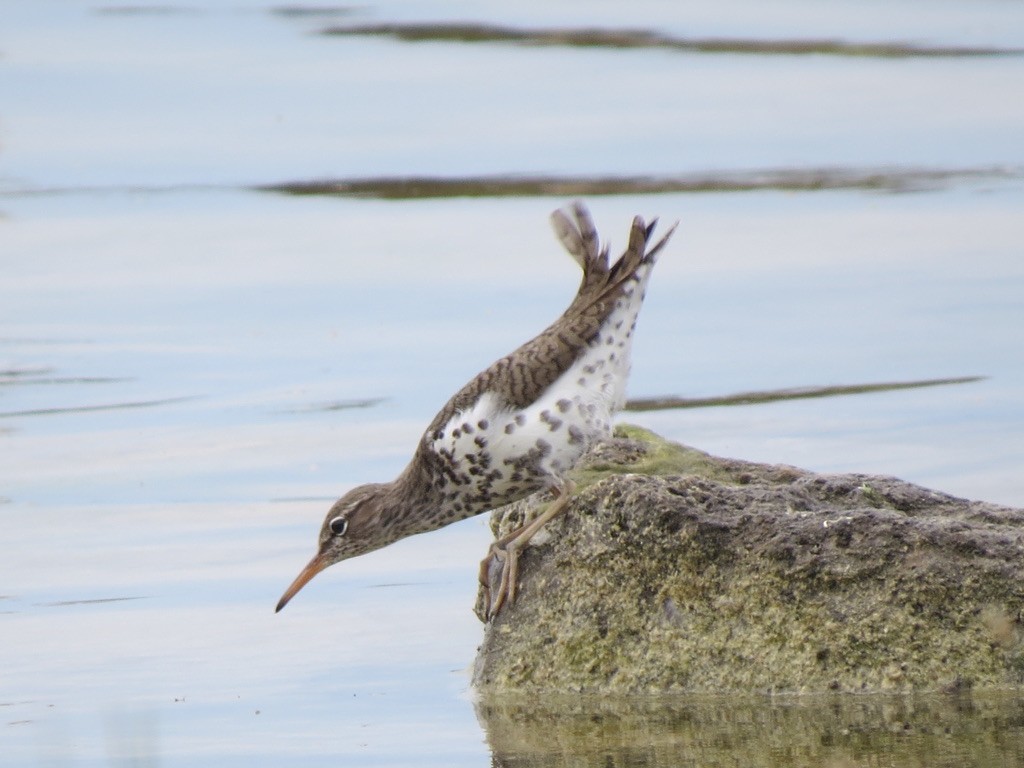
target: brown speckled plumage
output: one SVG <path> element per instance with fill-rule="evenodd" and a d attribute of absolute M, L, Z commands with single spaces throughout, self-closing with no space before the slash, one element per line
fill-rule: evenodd
<path fill-rule="evenodd" d="M 571 488 L 564 475 L 592 443 L 609 434 L 612 413 L 621 406 L 633 330 L 651 266 L 675 227 L 648 249 L 655 222 L 646 225 L 640 217 L 634 218 L 625 253 L 611 266 L 586 209 L 577 202 L 568 213 L 556 210 L 551 219 L 560 241 L 583 269 L 583 277 L 575 298 L 561 316 L 544 331 L 474 377 L 445 404 L 426 429 L 408 466 L 393 482 L 356 487 L 333 505 L 322 526 L 319 551 L 281 599 L 279 609 L 315 574 L 330 564 L 379 548 L 416 533 L 429 531 L 511 502 L 544 488 L 551 489 L 562 507 Z M 496 543 L 495 558 L 512 563 L 504 567 L 498 604 L 515 596 L 515 556 L 534 531 L 529 530 L 519 539 Z"/>

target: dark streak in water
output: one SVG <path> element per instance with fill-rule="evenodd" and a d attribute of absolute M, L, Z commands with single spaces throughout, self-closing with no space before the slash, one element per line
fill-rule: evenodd
<path fill-rule="evenodd" d="M 392 582 L 390 583 L 386 583 L 372 584 L 368 585 L 368 588 L 390 588 L 416 586 L 422 586 L 426 582 Z"/>
<path fill-rule="evenodd" d="M 636 194 L 741 192 L 762 190 L 795 191 L 858 190 L 881 192 L 910 192 L 940 189 L 955 183 L 1020 180 L 1024 175 L 1024 168 L 1008 166 L 939 169 L 886 167 L 876 168 L 821 168 L 757 169 L 745 171 L 711 171 L 672 175 L 646 175 L 642 176 L 513 174 L 453 177 L 433 176 L 366 177 L 278 182 L 244 188 L 253 191 L 305 195 L 325 195 L 392 200 L 457 197 L 568 196 L 590 196 Z M 240 189 L 229 185 L 175 184 L 162 186 L 118 185 L 105 186 L 0 188 L 0 197 L 19 198 L 76 195 L 130 195 L 220 192 Z M 0 343 L 70 343 L 76 340 L 31 340 L 0 338 Z"/>
<path fill-rule="evenodd" d="M 972 383 L 984 380 L 984 375 L 963 377 L 934 379 L 904 382 L 896 382 L 818 387 L 810 387 L 743 393 L 705 398 L 684 398 L 672 396 L 629 400 L 623 408 L 627 411 L 643 411 L 685 408 L 695 408 L 757 404 L 787 400 L 820 398 L 959 384 Z"/>
<path fill-rule="evenodd" d="M 41 367 L 39 368 L 26 368 L 8 369 L 0 370 L 0 378 L 13 379 L 21 381 L 20 377 L 31 377 L 42 376 L 53 372 L 55 369 L 48 367 Z"/>
<path fill-rule="evenodd" d="M 1021 49 L 1006 48 L 916 45 L 902 42 L 872 42 L 860 43 L 831 39 L 788 39 L 766 40 L 735 38 L 678 38 L 651 30 L 596 28 L 520 28 L 478 23 L 382 23 L 331 27 L 323 30 L 321 34 L 335 36 L 378 36 L 389 37 L 406 42 L 511 43 L 523 45 L 621 49 L 657 49 L 696 53 L 709 53 L 773 55 L 825 55 L 888 58 L 1006 56 L 1024 53 Z"/>
<path fill-rule="evenodd" d="M 158 16 L 181 15 L 196 15 L 200 13 L 198 9 L 191 7 L 172 5 L 120 5 L 118 6 L 105 6 L 97 8 L 94 12 L 99 15 L 110 16 Z"/>
<path fill-rule="evenodd" d="M 294 195 L 319 195 L 387 199 L 420 199 L 424 198 L 538 196 L 571 197 L 634 194 L 743 192 L 765 190 L 789 191 L 856 190 L 892 192 L 905 192 L 935 189 L 954 182 L 1019 178 L 1021 169 L 1001 167 L 955 169 L 917 169 L 911 168 L 853 169 L 831 168 L 798 170 L 791 169 L 738 172 L 714 172 L 668 176 L 590 176 L 505 175 L 452 177 L 411 176 L 299 181 L 262 186 L 255 189 Z"/>
<path fill-rule="evenodd" d="M 287 5 L 270 8 L 269 12 L 274 15 L 290 18 L 304 18 L 349 15 L 355 12 L 355 8 L 347 6 L 317 6 Z"/>
<path fill-rule="evenodd" d="M 150 194 L 171 194 L 233 191 L 239 187 L 227 184 L 179 183 L 163 185 L 97 185 L 6 188 L 0 188 L 0 198 L 5 197 L 21 198 L 30 197 L 51 197 L 87 194 L 91 195 Z M 63 340 L 43 340 L 43 343 L 63 343 Z"/>
<path fill-rule="evenodd" d="M 367 398 L 365 399 L 357 399 L 347 400 L 311 405 L 301 408 L 291 409 L 283 412 L 290 413 L 302 413 L 327 412 L 354 409 L 359 409 L 371 407 L 383 402 L 386 398 Z"/>
<path fill-rule="evenodd" d="M 74 384 L 119 383 L 133 380 L 128 378 L 108 377 L 49 377 L 23 378 L 11 376 L 5 372 L 0 372 L 0 386 L 9 385 L 65 384 Z"/>
<path fill-rule="evenodd" d="M 153 407 L 195 399 L 193 395 L 179 397 L 142 401 L 82 406 L 61 407 L 16 411 L 0 412 L 0 418 L 7 418 L 93 412 L 101 411 Z"/>
<path fill-rule="evenodd" d="M 146 599 L 150 596 L 124 596 L 122 597 L 117 597 L 90 599 L 72 600 L 60 601 L 37 604 L 43 607 L 60 607 L 78 605 L 98 604 Z"/>
<path fill-rule="evenodd" d="M 88 344 L 93 343 L 92 340 L 79 338 L 64 338 L 0 337 L 0 344 L 35 345 L 82 344 Z M 0 196 L 29 196 L 36 194 L 37 190 L 31 189 L 25 190 L 0 190 Z"/>

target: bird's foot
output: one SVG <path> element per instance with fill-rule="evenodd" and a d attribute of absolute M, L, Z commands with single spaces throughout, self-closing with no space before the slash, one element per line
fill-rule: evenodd
<path fill-rule="evenodd" d="M 516 601 L 518 575 L 518 560 L 521 551 L 545 524 L 564 510 L 576 486 L 569 480 L 561 480 L 552 490 L 555 498 L 545 511 L 530 522 L 492 543 L 487 556 L 480 563 L 479 580 L 484 590 L 484 616 L 487 621 L 493 619 L 506 604 L 511 605 Z"/>
<path fill-rule="evenodd" d="M 511 606 L 515 601 L 518 575 L 518 547 L 495 542 L 491 546 L 487 556 L 480 563 L 479 579 L 484 591 L 484 614 L 488 621 L 494 618 L 506 603 Z"/>

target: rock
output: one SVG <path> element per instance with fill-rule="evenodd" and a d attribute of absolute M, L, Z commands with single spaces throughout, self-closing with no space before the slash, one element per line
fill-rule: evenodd
<path fill-rule="evenodd" d="M 907 691 L 1019 688 L 1024 682 L 1024 649 L 1021 620 L 1024 603 L 1024 510 L 959 499 L 892 478 L 856 474 L 822 475 L 797 469 L 716 458 L 633 427 L 622 427 L 614 440 L 595 449 L 576 472 L 579 489 L 566 513 L 547 525 L 521 556 L 519 598 L 487 626 L 474 669 L 474 685 L 482 692 L 740 692 Z M 512 529 L 545 501 L 533 497 L 496 511 L 491 520 L 497 536 Z"/>

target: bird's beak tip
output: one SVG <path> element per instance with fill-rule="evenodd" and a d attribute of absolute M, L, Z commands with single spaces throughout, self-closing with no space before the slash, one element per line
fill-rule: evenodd
<path fill-rule="evenodd" d="M 318 573 L 328 566 L 330 562 L 318 554 L 307 564 L 281 597 L 275 609 L 275 614 L 280 612 L 297 593 Z"/>

